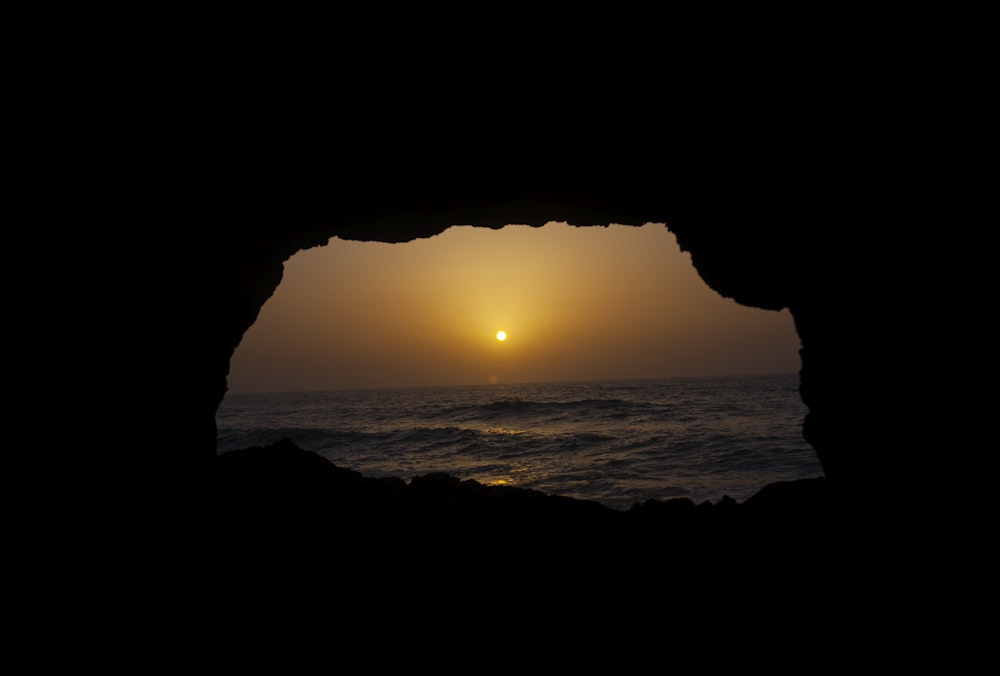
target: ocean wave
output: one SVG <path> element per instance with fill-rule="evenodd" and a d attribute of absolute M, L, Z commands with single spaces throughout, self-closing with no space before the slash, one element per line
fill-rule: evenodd
<path fill-rule="evenodd" d="M 463 479 L 525 487 L 599 501 L 622 510 L 647 499 L 685 495 L 694 499 L 745 498 L 768 482 L 823 475 L 815 453 L 801 437 L 805 409 L 797 395 L 797 376 L 791 375 L 755 379 L 689 379 L 602 384 L 545 384 L 340 392 L 236 397 L 218 413 L 217 450 L 222 452 L 277 442 L 286 436 L 302 448 L 319 453 L 335 464 L 371 475 L 407 478 L 442 470 Z"/>
<path fill-rule="evenodd" d="M 220 428 L 217 432 L 217 453 L 259 446 L 267 446 L 288 437 L 303 449 L 312 450 L 317 445 L 322 445 L 328 437 L 328 431 L 320 429 L 307 429 L 283 427 L 273 427 L 275 428 L 235 429 Z"/>
<path fill-rule="evenodd" d="M 481 420 L 486 421 L 515 418 L 531 420 L 541 418 L 584 421 L 593 417 L 626 419 L 653 411 L 663 412 L 663 407 L 653 404 L 617 399 L 582 399 L 571 401 L 537 401 L 521 399 L 505 399 L 486 403 L 445 407 L 435 412 L 432 417 L 445 419 L 456 418 L 465 421 Z"/>

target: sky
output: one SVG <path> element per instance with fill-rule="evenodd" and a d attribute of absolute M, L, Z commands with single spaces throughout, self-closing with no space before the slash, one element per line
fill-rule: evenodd
<path fill-rule="evenodd" d="M 510 225 L 498 230 L 455 225 L 437 236 L 401 243 L 358 242 L 332 238 L 327 246 L 301 251 L 286 261 L 283 280 L 237 348 L 231 361 L 228 388 L 233 393 L 567 381 L 799 372 L 799 342 L 790 313 L 744 307 L 708 288 L 664 224 L 581 227 L 552 222 L 542 226 Z M 507 333 L 506 341 L 497 340 L 499 330 Z"/>

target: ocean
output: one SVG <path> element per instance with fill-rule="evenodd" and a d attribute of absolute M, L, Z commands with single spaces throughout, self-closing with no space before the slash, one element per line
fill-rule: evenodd
<path fill-rule="evenodd" d="M 797 373 L 719 377 L 688 377 L 612 381 L 317 391 L 226 395 L 217 412 L 217 453 L 269 444 L 285 437 L 341 467 L 355 470 L 368 477 L 411 477 L 438 471 L 489 485 L 509 485 L 598 502 L 621 511 L 646 501 L 685 497 L 697 502 L 717 502 L 727 495 L 741 503 L 769 483 L 823 476 L 815 451 L 801 437 L 806 408 L 799 398 Z"/>

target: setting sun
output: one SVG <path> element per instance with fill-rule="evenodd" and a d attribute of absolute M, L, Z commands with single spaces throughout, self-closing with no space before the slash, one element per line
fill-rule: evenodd
<path fill-rule="evenodd" d="M 798 371 L 800 344 L 789 312 L 768 312 L 738 305 L 707 287 L 663 223 L 634 226 L 579 227 L 553 222 L 544 226 L 510 225 L 500 229 L 456 225 L 435 237 L 399 244 L 335 239 L 328 246 L 299 251 L 287 265 L 280 284 L 235 352 L 227 381 L 231 392 L 253 392 L 476 384 L 492 379 L 505 383 L 546 382 Z"/>

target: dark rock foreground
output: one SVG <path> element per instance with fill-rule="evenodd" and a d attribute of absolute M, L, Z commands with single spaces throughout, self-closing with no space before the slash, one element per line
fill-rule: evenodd
<path fill-rule="evenodd" d="M 372 478 L 338 466 L 286 439 L 273 445 L 228 452 L 216 456 L 219 532 L 239 546 L 279 542 L 286 546 L 306 546 L 313 551 L 396 543 L 464 549 L 479 546 L 528 544 L 537 552 L 566 554 L 590 551 L 664 552 L 693 546 L 714 551 L 734 551 L 758 544 L 796 549 L 833 544 L 832 535 L 841 525 L 825 478 L 770 484 L 742 504 L 730 498 L 698 504 L 686 498 L 640 502 L 627 511 L 614 510 L 599 503 L 509 486 L 488 486 L 442 473 L 420 475 L 407 482 L 398 478 Z"/>
<path fill-rule="evenodd" d="M 375 622 L 407 618 L 438 622 L 443 615 L 453 626 L 497 620 L 503 608 L 519 607 L 523 621 L 542 631 L 551 621 L 612 622 L 660 612 L 679 619 L 693 612 L 705 618 L 747 609 L 766 611 L 782 608 L 781 621 L 795 628 L 807 616 L 818 622 L 865 607 L 897 616 L 910 614 L 914 603 L 923 606 L 941 583 L 935 577 L 946 548 L 920 528 L 915 538 L 907 524 L 913 513 L 888 522 L 886 512 L 847 504 L 824 478 L 770 484 L 742 503 L 728 498 L 697 504 L 688 499 L 650 500 L 623 512 L 592 502 L 515 487 L 494 487 L 436 472 L 410 479 L 364 477 L 286 441 L 216 455 L 214 526 L 202 557 L 208 558 L 213 593 L 227 614 L 258 618 L 262 607 L 312 607 L 337 617 L 364 616 Z M 914 594 L 913 579 L 921 579 L 920 594 Z M 876 621 L 880 614 L 857 621 Z"/>

